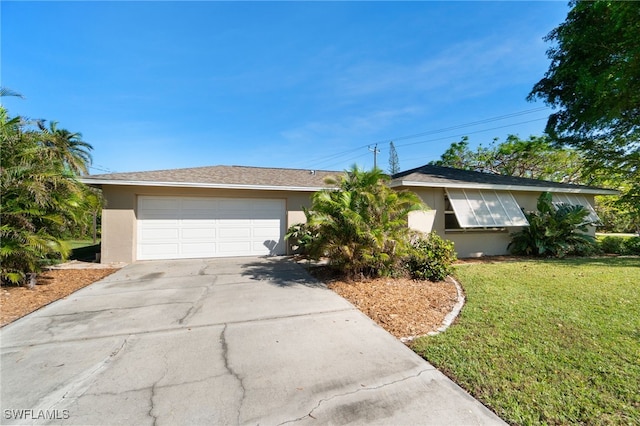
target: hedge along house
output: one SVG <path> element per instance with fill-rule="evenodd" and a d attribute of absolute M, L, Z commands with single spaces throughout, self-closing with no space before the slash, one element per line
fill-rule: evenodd
<path fill-rule="evenodd" d="M 302 207 L 310 207 L 312 193 L 327 187 L 323 180 L 329 176 L 338 176 L 344 172 L 229 166 L 206 167 L 97 175 L 82 177 L 81 182 L 101 188 L 106 202 L 102 217 L 101 262 L 130 262 L 141 260 L 269 255 L 287 254 L 289 250 L 283 236 L 290 225 L 306 221 Z M 432 210 L 411 213 L 408 226 L 424 232 L 436 231 L 440 235 L 454 242 L 459 257 L 506 254 L 511 232 L 528 225 L 521 209 L 535 210 L 538 196 L 545 191 L 553 192 L 555 201 L 585 205 L 595 217 L 592 205 L 594 195 L 614 195 L 616 191 L 597 188 L 494 175 L 432 166 L 425 166 L 394 175 L 390 187 L 415 191 Z"/>

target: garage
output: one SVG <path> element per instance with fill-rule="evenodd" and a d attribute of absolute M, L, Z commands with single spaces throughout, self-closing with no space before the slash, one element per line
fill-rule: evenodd
<path fill-rule="evenodd" d="M 269 255 L 284 254 L 286 250 L 284 242 L 285 224 L 285 199 L 261 199 L 239 198 L 152 196 L 138 196 L 137 211 L 137 259 L 143 260 L 218 257 Z"/>

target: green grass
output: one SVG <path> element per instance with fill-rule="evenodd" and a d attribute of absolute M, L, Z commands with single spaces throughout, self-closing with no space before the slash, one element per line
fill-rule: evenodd
<path fill-rule="evenodd" d="M 76 249 L 91 246 L 95 245 L 94 244 L 92 239 L 77 239 L 75 240 L 66 240 L 66 243 L 69 244 L 70 248 L 72 249 Z M 99 238 L 95 244 L 100 244 Z"/>
<path fill-rule="evenodd" d="M 99 238 L 94 246 L 93 239 L 77 239 L 75 240 L 66 240 L 66 242 L 72 250 L 69 256 L 69 260 L 78 260 L 88 262 L 93 262 L 96 258 L 96 254 L 100 252 L 100 242 Z"/>
<path fill-rule="evenodd" d="M 529 261 L 507 263 L 462 265 L 457 267 L 456 275 L 465 290 L 467 302 L 456 324 L 440 335 L 420 338 L 412 348 L 511 424 L 640 424 L 640 257 L 629 258 L 595 258 Z"/>

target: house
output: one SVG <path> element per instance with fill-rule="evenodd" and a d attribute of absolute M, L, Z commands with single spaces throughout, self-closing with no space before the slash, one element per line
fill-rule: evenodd
<path fill-rule="evenodd" d="M 324 179 L 329 176 L 338 176 L 343 172 L 232 166 L 205 167 L 86 176 L 80 180 L 86 184 L 102 188 L 106 203 L 102 218 L 102 246 L 101 261 L 106 262 L 129 262 L 140 260 L 267 255 L 280 255 L 289 252 L 284 237 L 287 227 L 305 220 L 302 207 L 309 207 L 311 194 L 326 187 Z M 555 201 L 585 205 L 593 214 L 593 196 L 598 195 L 614 195 L 616 191 L 598 188 L 487 174 L 433 166 L 424 166 L 394 175 L 390 187 L 415 191 L 432 210 L 412 213 L 408 224 L 413 228 L 426 232 L 433 231 L 454 242 L 459 257 L 506 254 L 511 232 L 528 225 L 521 209 L 534 210 L 538 196 L 544 191 L 553 192 Z"/>

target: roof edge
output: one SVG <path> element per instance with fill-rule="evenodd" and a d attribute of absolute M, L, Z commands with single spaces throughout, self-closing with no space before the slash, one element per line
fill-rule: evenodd
<path fill-rule="evenodd" d="M 430 182 L 395 180 L 390 183 L 390 187 L 427 187 L 450 188 L 466 188 L 479 189 L 502 190 L 527 191 L 537 191 L 563 193 L 577 193 L 599 195 L 619 195 L 620 191 L 600 188 L 586 188 L 581 186 L 569 187 L 546 186 L 542 185 L 538 186 L 528 185 L 514 185 L 492 184 L 464 182 L 458 183 L 446 182 L 448 183 L 440 182 L 436 183 Z"/>
<path fill-rule="evenodd" d="M 327 187 L 284 186 L 268 185 L 227 184 L 184 182 L 146 181 L 126 180 L 103 179 L 80 178 L 78 180 L 82 183 L 89 185 L 136 186 L 167 187 L 211 188 L 209 189 L 234 189 L 257 190 L 282 191 L 292 191 L 315 192 L 324 189 L 331 189 Z"/>

